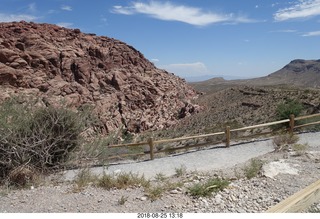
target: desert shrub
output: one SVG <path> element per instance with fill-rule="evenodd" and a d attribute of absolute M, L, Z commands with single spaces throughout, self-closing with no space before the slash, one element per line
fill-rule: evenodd
<path fill-rule="evenodd" d="M 306 149 L 307 150 L 309 146 L 306 142 L 305 144 L 294 144 L 293 143 L 292 148 L 296 153 L 296 155 L 300 156 L 306 153 Z"/>
<path fill-rule="evenodd" d="M 30 166 L 26 164 L 27 165 L 23 165 L 16 167 L 10 171 L 10 172 L 7 178 L 8 185 L 13 186 L 17 188 L 22 188 L 27 186 L 36 182 L 40 179 L 40 175 L 37 170 Z"/>
<path fill-rule="evenodd" d="M 257 159 L 251 159 L 250 164 L 245 167 L 244 167 L 243 171 L 244 169 L 244 173 L 246 177 L 246 178 L 250 179 L 257 176 L 259 173 L 263 165 L 263 162 L 261 160 Z"/>
<path fill-rule="evenodd" d="M 81 134 L 85 129 L 88 124 L 87 118 L 84 114 L 71 111 L 62 107 L 35 107 L 37 101 L 18 98 L 13 98 L 0 104 L 0 180 L 7 178 L 11 172 L 21 166 L 28 166 L 28 170 L 35 169 L 40 172 L 44 172 L 53 168 L 61 168 L 69 156 L 70 152 L 80 145 L 81 141 Z"/>
<path fill-rule="evenodd" d="M 273 138 L 273 143 L 276 151 L 281 151 L 288 150 L 289 145 L 297 143 L 299 139 L 300 138 L 296 135 L 285 133 L 287 134 L 282 134 Z"/>
<path fill-rule="evenodd" d="M 290 115 L 293 114 L 296 118 L 301 113 L 304 107 L 303 106 L 301 103 L 295 100 L 289 100 L 284 103 L 279 104 L 276 109 L 277 113 L 279 119 L 286 119 L 290 118 Z"/>
<path fill-rule="evenodd" d="M 148 188 L 147 190 L 147 194 L 148 198 L 152 201 L 154 201 L 162 196 L 163 194 L 166 190 L 163 186 L 157 185 L 159 186 L 153 186 Z"/>
<path fill-rule="evenodd" d="M 92 173 L 89 168 L 82 168 L 77 174 L 74 180 L 75 185 L 74 192 L 77 192 L 82 190 L 91 183 L 95 183 L 93 182 L 97 181 L 97 176 Z"/>
<path fill-rule="evenodd" d="M 214 192 L 216 192 L 222 190 L 228 186 L 229 185 L 229 181 L 223 179 L 217 178 L 212 178 L 207 181 L 203 183 L 198 183 L 188 188 L 189 193 L 191 196 L 200 197 L 204 197 L 209 196 Z"/>

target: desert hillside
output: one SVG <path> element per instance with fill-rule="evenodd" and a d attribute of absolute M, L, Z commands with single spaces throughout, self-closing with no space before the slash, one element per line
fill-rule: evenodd
<path fill-rule="evenodd" d="M 160 132 L 159 135 L 160 138 L 175 136 L 175 137 L 182 136 L 218 132 L 223 131 L 227 125 L 233 128 L 237 128 L 271 122 L 279 120 L 279 116 L 277 110 L 279 105 L 289 103 L 290 101 L 294 101 L 300 104 L 303 109 L 300 115 L 306 115 L 320 113 L 320 89 L 315 89 L 291 88 L 280 86 L 266 86 L 228 85 L 231 87 L 226 87 L 218 91 L 216 90 L 202 95 L 196 102 L 197 104 L 202 106 L 204 110 L 190 117 L 184 119 L 179 123 L 173 126 L 166 132 Z"/>

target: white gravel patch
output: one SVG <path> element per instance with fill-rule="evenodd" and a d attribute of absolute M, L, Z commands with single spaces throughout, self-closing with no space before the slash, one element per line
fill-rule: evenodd
<path fill-rule="evenodd" d="M 269 163 L 263 166 L 262 171 L 264 172 L 263 175 L 267 177 L 273 178 L 277 175 L 281 173 L 282 174 L 287 174 L 298 175 L 299 170 L 292 165 L 293 164 L 286 163 L 286 161 L 284 160 L 279 160 L 281 161 L 273 162 Z"/>

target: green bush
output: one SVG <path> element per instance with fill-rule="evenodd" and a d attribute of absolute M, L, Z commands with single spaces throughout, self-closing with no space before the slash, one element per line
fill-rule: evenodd
<path fill-rule="evenodd" d="M 290 118 L 291 113 L 292 114 L 296 117 L 301 113 L 304 108 L 302 104 L 299 102 L 295 100 L 289 100 L 284 103 L 279 104 L 277 107 L 277 114 L 280 120 L 281 119 L 286 119 Z"/>
<path fill-rule="evenodd" d="M 24 168 L 25 169 L 35 169 L 40 172 L 44 172 L 50 169 L 62 167 L 68 158 L 71 151 L 72 151 L 81 144 L 81 134 L 85 129 L 88 124 L 88 118 L 81 112 L 77 113 L 62 107 L 34 107 L 39 103 L 35 100 L 20 98 L 13 98 L 6 101 L 0 105 L 0 180 L 6 179 L 13 170 Z"/>

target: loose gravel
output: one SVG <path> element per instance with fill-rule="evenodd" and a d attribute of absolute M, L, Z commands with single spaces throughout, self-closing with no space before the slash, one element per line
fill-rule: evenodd
<path fill-rule="evenodd" d="M 250 156 L 243 160 L 225 160 L 222 166 L 199 170 L 194 168 L 186 167 L 187 172 L 180 176 L 175 175 L 174 169 L 167 172 L 168 180 L 183 183 L 179 186 L 163 192 L 162 196 L 152 201 L 143 187 L 135 187 L 124 189 L 113 189 L 109 191 L 90 185 L 79 191 L 75 191 L 73 181 L 66 181 L 65 174 L 61 181 L 48 182 L 22 190 L 8 190 L 4 188 L 0 191 L 0 212 L 21 212 L 25 213 L 32 212 L 44 213 L 49 212 L 90 212 L 113 213 L 161 212 L 206 213 L 245 213 L 264 212 L 269 208 L 312 183 L 320 179 L 320 161 L 319 154 L 320 148 L 319 133 L 305 133 L 299 135 L 300 143 L 308 143 L 309 147 L 305 154 L 297 156 L 290 152 L 268 152 L 258 155 L 253 152 L 255 158 L 267 163 L 275 161 L 282 161 L 298 170 L 298 174 L 279 174 L 271 178 L 260 175 L 251 179 L 243 178 L 243 168 L 249 164 Z M 203 182 L 212 177 L 220 176 L 230 179 L 232 183 L 226 188 L 208 197 L 195 198 L 188 194 L 188 188 L 196 183 Z M 188 160 L 190 154 L 176 156 L 171 159 L 184 160 L 185 164 L 193 162 L 192 167 L 203 160 L 193 155 L 192 159 Z M 245 147 L 238 151 L 234 151 L 240 157 L 247 152 L 245 146 L 241 145 L 236 147 Z M 314 203 L 311 212 L 319 212 L 320 207 L 319 203 Z M 159 173 L 167 173 L 164 169 L 159 168 Z M 151 180 L 155 183 L 154 175 L 150 174 Z M 211 151 L 205 149 L 203 156 Z M 149 166 L 158 160 L 148 162 Z M 163 167 L 168 168 L 163 161 Z M 249 152 L 253 148 L 247 147 Z M 258 147 L 261 142 L 256 142 Z M 215 148 L 212 153 L 217 153 Z"/>

